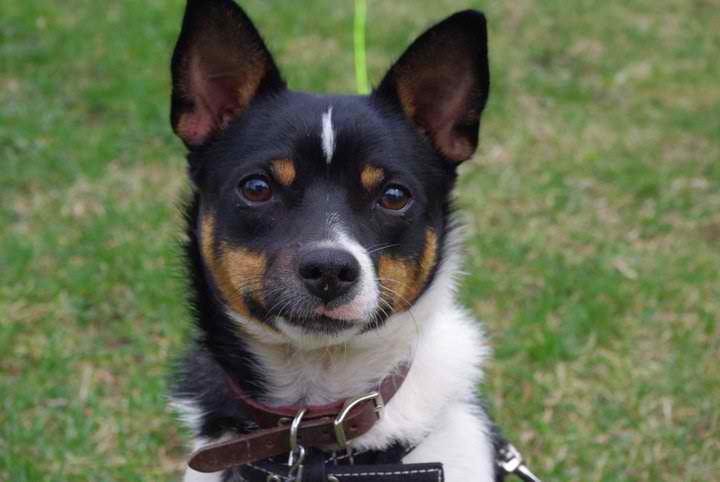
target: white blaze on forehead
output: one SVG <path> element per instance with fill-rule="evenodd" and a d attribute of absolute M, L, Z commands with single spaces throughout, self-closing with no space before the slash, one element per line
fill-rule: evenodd
<path fill-rule="evenodd" d="M 332 107 L 329 107 L 327 111 L 322 116 L 322 134 L 321 132 L 322 147 L 325 157 L 326 163 L 329 164 L 331 163 L 335 148 L 335 134 L 332 123 Z"/>

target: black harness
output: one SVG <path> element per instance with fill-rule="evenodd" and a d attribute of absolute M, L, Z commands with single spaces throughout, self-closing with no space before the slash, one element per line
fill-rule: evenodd
<path fill-rule="evenodd" d="M 297 478 L 297 472 L 293 472 L 286 459 L 272 458 L 228 470 L 222 482 L 293 482 L 297 481 L 312 482 L 444 482 L 444 471 L 441 463 L 426 463 L 404 464 L 400 461 L 413 450 L 397 443 L 384 450 L 373 450 L 362 452 L 355 452 L 351 455 L 343 452 L 327 452 L 311 448 L 304 457 L 301 479 Z M 509 474 L 525 482 L 542 482 L 527 468 L 518 450 L 496 431 L 493 437 L 496 470 L 494 482 L 503 482 Z"/>
<path fill-rule="evenodd" d="M 309 450 L 303 461 L 302 482 L 373 482 L 377 481 L 394 482 L 443 482 L 443 469 L 441 463 L 402 464 L 401 459 L 411 451 L 397 443 L 384 450 L 373 450 L 361 452 L 354 452 L 351 456 L 344 452 L 327 452 L 314 449 Z M 291 470 L 286 460 L 269 459 L 255 464 L 248 464 L 234 469 L 238 479 L 229 478 L 227 482 L 237 480 L 251 482 L 284 482 L 294 480 L 288 476 Z"/>

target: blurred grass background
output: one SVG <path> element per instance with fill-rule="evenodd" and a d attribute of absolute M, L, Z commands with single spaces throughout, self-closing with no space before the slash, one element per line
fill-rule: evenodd
<path fill-rule="evenodd" d="M 453 11 L 472 6 L 484 10 L 489 17 L 493 86 L 477 157 L 464 167 L 460 199 L 470 229 L 463 300 L 485 321 L 496 352 L 482 390 L 501 426 L 548 481 L 711 481 L 720 473 L 720 111 L 720 2 L 716 0 L 559 1 L 426 0 L 399 2 L 369 1 L 368 64 L 372 83 L 422 29 Z M 185 434 L 166 406 L 166 377 L 188 331 L 176 244 L 180 224 L 176 203 L 185 187 L 183 150 L 168 126 L 168 64 L 184 6 L 180 0 L 70 1 L 2 1 L 0 23 L 0 481 L 178 480 L 185 458 Z M 351 1 L 287 1 L 243 1 L 268 41 L 293 89 L 354 92 Z"/>

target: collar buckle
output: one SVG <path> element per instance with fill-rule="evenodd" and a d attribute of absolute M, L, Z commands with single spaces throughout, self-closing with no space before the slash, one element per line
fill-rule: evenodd
<path fill-rule="evenodd" d="M 349 413 L 357 406 L 362 403 L 369 401 L 373 402 L 378 420 L 382 419 L 385 405 L 382 395 L 377 391 L 372 392 L 352 399 L 347 400 L 334 420 L 334 427 L 337 443 L 341 449 L 345 448 L 350 464 L 354 464 L 354 460 L 351 448 L 348 443 L 347 438 L 343 424 Z"/>

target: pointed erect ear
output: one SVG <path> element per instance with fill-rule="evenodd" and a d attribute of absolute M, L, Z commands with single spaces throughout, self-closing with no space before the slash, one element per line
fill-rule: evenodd
<path fill-rule="evenodd" d="M 172 58 L 172 90 L 171 121 L 174 132 L 191 148 L 203 144 L 215 133 L 225 127 L 229 121 L 242 112 L 256 96 L 277 92 L 285 88 L 285 84 L 264 42 L 248 17 L 232 0 L 188 0 L 181 31 Z"/>
<path fill-rule="evenodd" d="M 486 21 L 482 13 L 469 10 L 457 13 L 429 29 L 414 42 L 391 68 L 373 95 L 399 105 L 421 133 L 428 136 L 435 148 L 442 156 L 455 163 L 471 158 L 477 146 L 480 117 L 489 93 L 489 75 Z"/>

